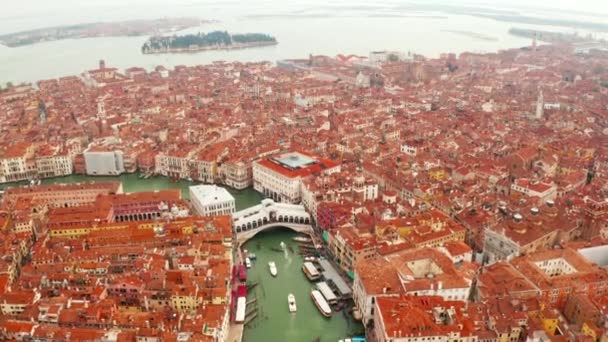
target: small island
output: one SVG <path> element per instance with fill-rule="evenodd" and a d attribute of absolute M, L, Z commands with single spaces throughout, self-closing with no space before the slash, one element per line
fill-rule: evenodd
<path fill-rule="evenodd" d="M 147 20 L 134 20 L 115 22 L 107 22 L 89 23 L 65 26 L 43 28 L 13 33 L 4 35 L 0 35 L 0 43 L 8 47 L 19 47 L 43 42 L 67 39 L 103 37 L 136 36 L 165 34 L 198 26 L 213 21 L 207 21 L 196 18 L 184 17 L 180 18 L 166 18 Z"/>
<path fill-rule="evenodd" d="M 275 37 L 265 34 L 260 33 L 230 34 L 225 31 L 215 31 L 208 33 L 191 34 L 179 36 L 162 36 L 152 37 L 144 43 L 141 49 L 143 54 L 171 53 L 190 52 L 216 50 L 229 50 L 274 45 L 278 43 Z"/>

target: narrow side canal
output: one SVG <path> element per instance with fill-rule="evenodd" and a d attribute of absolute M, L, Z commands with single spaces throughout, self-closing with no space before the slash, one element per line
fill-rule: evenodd
<path fill-rule="evenodd" d="M 284 228 L 266 232 L 262 232 L 246 243 L 243 248 L 255 254 L 257 258 L 248 271 L 248 282 L 258 282 L 257 286 L 249 291 L 248 300 L 257 299 L 258 315 L 245 328 L 243 342 L 277 342 L 281 341 L 300 342 L 312 342 L 317 338 L 322 342 L 336 342 L 340 339 L 360 334 L 363 330 L 362 324 L 352 320 L 352 316 L 346 309 L 339 312 L 333 312 L 331 318 L 324 317 L 319 311 L 312 300 L 310 293 L 315 284 L 307 279 L 302 270 L 303 258 L 298 253 L 298 245 L 293 239 L 297 234 L 289 229 Z M 287 296 L 291 293 L 295 295 L 297 307 L 297 313 L 289 313 Z M 277 277 L 271 276 L 268 265 L 269 261 L 275 261 L 278 271 Z M 278 252 L 270 248 L 280 248 L 281 241 L 288 245 L 286 252 Z"/>

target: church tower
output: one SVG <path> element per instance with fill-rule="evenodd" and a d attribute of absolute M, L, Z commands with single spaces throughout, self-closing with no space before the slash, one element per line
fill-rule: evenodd
<path fill-rule="evenodd" d="M 536 107 L 535 118 L 538 120 L 542 119 L 544 114 L 544 99 L 542 89 L 541 89 L 538 97 Z"/>
<path fill-rule="evenodd" d="M 103 120 L 105 120 L 106 116 L 106 113 L 104 100 L 103 98 L 99 98 L 97 101 L 97 115 L 98 119 Z"/>

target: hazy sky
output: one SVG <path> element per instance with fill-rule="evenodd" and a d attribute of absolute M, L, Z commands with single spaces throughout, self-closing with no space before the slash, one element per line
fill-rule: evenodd
<path fill-rule="evenodd" d="M 169 6 L 177 4 L 221 4 L 227 2 L 240 2 L 242 1 L 201 0 L 80 0 L 4 0 L 3 9 L 4 15 L 19 15 L 44 12 L 54 9 L 77 8 L 89 9 L 97 7 L 110 7 L 125 8 L 129 6 L 144 6 L 152 4 L 156 5 L 165 4 Z M 491 4 L 503 6 L 515 6 L 538 7 L 608 13 L 608 1 L 604 0 L 450 0 L 427 0 L 423 3 L 447 3 L 453 5 L 478 3 Z M 357 3 L 366 3 L 366 1 L 358 0 L 346 1 L 342 0 L 244 0 L 241 2 L 245 5 L 253 3 L 271 3 L 280 4 L 284 7 L 288 7 L 292 4 L 304 5 L 308 3 L 315 5 L 334 3 L 348 4 Z M 389 0 L 385 2 L 400 3 L 408 3 L 408 0 Z"/>
<path fill-rule="evenodd" d="M 201 18 L 223 20 L 251 14 L 274 14 L 279 15 L 291 12 L 298 13 L 326 8 L 337 9 L 336 14 L 342 14 L 339 10 L 342 6 L 345 10 L 359 6 L 359 10 L 365 6 L 384 7 L 389 11 L 392 6 L 408 4 L 445 4 L 452 7 L 460 5 L 467 6 L 481 5 L 493 9 L 508 9 L 515 10 L 525 15 L 572 19 L 597 22 L 608 21 L 608 0 L 375 0 L 371 2 L 367 0 L 1 0 L 3 4 L 0 14 L 0 34 L 43 27 L 99 21 L 109 21 L 177 16 L 196 16 Z"/>

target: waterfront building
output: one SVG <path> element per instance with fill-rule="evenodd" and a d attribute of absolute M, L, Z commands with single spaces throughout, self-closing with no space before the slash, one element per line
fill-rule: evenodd
<path fill-rule="evenodd" d="M 223 183 L 228 186 L 235 189 L 240 190 L 246 189 L 246 188 L 251 186 L 253 181 L 253 176 L 252 165 L 251 161 L 248 162 L 240 160 L 228 160 L 220 166 L 218 171 Z"/>
<path fill-rule="evenodd" d="M 99 146 L 93 146 L 83 152 L 86 168 L 86 174 L 91 175 L 119 175 L 125 172 L 123 153 L 121 150 Z"/>
<path fill-rule="evenodd" d="M 374 318 L 374 308 L 377 298 L 381 297 L 392 296 L 394 297 L 404 293 L 398 274 L 394 270 L 393 265 L 384 258 L 375 258 L 364 260 L 356 264 L 355 271 L 355 276 L 353 282 L 353 299 L 357 308 L 361 312 L 364 325 Z"/>
<path fill-rule="evenodd" d="M 27 142 L 13 144 L 2 150 L 0 150 L 0 182 L 14 182 L 24 180 L 33 179 L 37 173 L 34 157 L 34 145 Z"/>
<path fill-rule="evenodd" d="M 195 212 L 199 215 L 205 216 L 228 215 L 235 213 L 235 199 L 226 189 L 215 185 L 197 185 L 189 187 L 190 201 Z"/>
<path fill-rule="evenodd" d="M 276 201 L 290 203 L 299 203 L 301 200 L 301 179 L 315 173 L 322 174 L 331 174 L 340 171 L 340 164 L 331 160 L 321 158 L 301 152 L 290 152 L 267 158 L 253 162 L 253 185 L 255 190 Z"/>
<path fill-rule="evenodd" d="M 61 150 L 60 146 L 42 145 L 36 151 L 36 161 L 37 179 L 66 176 L 72 174 L 73 168 L 72 157 L 67 150 Z"/>
<path fill-rule="evenodd" d="M 166 214 L 175 217 L 184 217 L 189 215 L 189 207 L 186 201 L 181 198 L 181 191 L 178 189 L 165 190 L 152 192 L 141 192 L 125 194 L 119 194 L 104 196 L 100 196 L 97 202 L 97 207 L 102 207 L 104 203 L 108 203 L 112 209 L 112 220 L 118 222 L 129 221 L 150 220 L 159 218 Z"/>
<path fill-rule="evenodd" d="M 190 155 L 192 151 L 190 147 L 183 146 L 182 148 L 157 154 L 155 157 L 155 173 L 165 176 L 177 179 L 186 179 L 191 177 L 192 173 L 190 169 Z"/>
<path fill-rule="evenodd" d="M 339 228 L 335 233 L 330 235 L 329 242 L 329 249 L 343 269 L 350 271 L 359 261 L 372 258 L 376 256 L 377 248 L 378 246 L 376 236 L 368 233 L 358 235 L 354 228 Z"/>
<path fill-rule="evenodd" d="M 18 201 L 39 202 L 44 203 L 50 207 L 74 207 L 92 204 L 96 201 L 99 195 L 119 194 L 123 192 L 122 185 L 120 182 L 96 182 L 94 183 L 82 183 L 64 184 L 44 185 L 10 188 L 5 191 L 3 199 L 6 203 L 17 203 Z"/>

